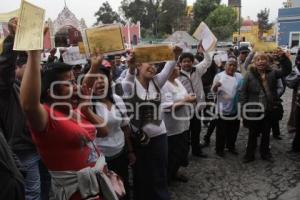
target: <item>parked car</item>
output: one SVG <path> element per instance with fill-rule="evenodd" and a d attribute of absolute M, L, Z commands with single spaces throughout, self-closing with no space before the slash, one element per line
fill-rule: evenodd
<path fill-rule="evenodd" d="M 300 48 L 299 46 L 295 46 L 291 48 L 290 51 L 292 55 L 298 54 L 297 53 Z"/>

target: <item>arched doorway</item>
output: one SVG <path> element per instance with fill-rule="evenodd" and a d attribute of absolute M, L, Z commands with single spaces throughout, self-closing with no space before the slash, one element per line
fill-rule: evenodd
<path fill-rule="evenodd" d="M 134 45 L 137 45 L 138 44 L 138 40 L 136 35 L 134 33 L 133 38 L 132 44 Z"/>
<path fill-rule="evenodd" d="M 78 42 L 82 42 L 82 39 L 81 32 L 72 26 L 64 26 L 66 27 L 62 27 L 55 35 L 55 46 L 58 47 L 62 47 L 77 46 L 78 44 Z"/>

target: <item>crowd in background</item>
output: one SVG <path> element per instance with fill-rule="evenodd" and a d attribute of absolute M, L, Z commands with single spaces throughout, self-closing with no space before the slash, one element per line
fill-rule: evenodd
<path fill-rule="evenodd" d="M 133 52 L 107 57 L 96 51 L 85 66 L 79 65 L 72 66 L 64 63 L 62 58 L 55 57 L 56 49 L 50 50 L 50 55 L 46 63 L 41 62 L 41 51 L 17 52 L 13 50 L 15 27 L 18 22 L 14 18 L 10 23 L 10 35 L 4 40 L 2 53 L 0 57 L 0 185 L 0 199 L 113 199 L 118 195 L 120 199 L 153 200 L 170 200 L 168 185 L 175 181 L 186 182 L 191 178 L 179 172 L 180 167 L 187 167 L 189 163 L 189 151 L 194 157 L 207 158 L 204 147 L 211 145 L 211 138 L 215 129 L 215 153 L 222 158 L 228 153 L 235 155 L 241 154 L 235 145 L 241 125 L 249 129 L 248 142 L 242 162 L 247 163 L 254 161 L 258 139 L 260 139 L 259 153 L 262 159 L 268 162 L 274 161 L 270 148 L 270 133 L 276 139 L 281 140 L 279 122 L 283 116 L 282 96 L 286 87 L 293 89 L 292 111 L 289 122 L 289 131 L 296 133 L 289 153 L 300 153 L 300 52 L 298 52 L 294 68 L 288 55 L 280 49 L 267 53 L 252 52 L 246 47 L 240 47 L 239 51 L 228 50 L 226 60 L 221 60 L 217 53 L 206 52 L 199 42 L 196 55 L 175 45 L 174 50 L 175 59 L 164 63 L 137 63 Z M 104 189 L 102 174 L 109 174 L 115 191 L 111 194 Z M 202 126 L 208 126 L 205 136 Z M 125 194 L 122 190 L 124 185 Z"/>

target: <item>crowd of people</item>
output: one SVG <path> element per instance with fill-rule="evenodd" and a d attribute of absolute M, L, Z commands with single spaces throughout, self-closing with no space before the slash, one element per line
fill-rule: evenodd
<path fill-rule="evenodd" d="M 282 97 L 286 86 L 294 90 L 291 116 L 289 122 L 289 131 L 296 134 L 289 153 L 300 153 L 300 52 L 298 52 L 294 68 L 288 55 L 279 49 L 273 52 L 264 53 L 252 52 L 247 47 L 240 47 L 239 52 L 227 51 L 227 60 L 221 60 L 217 53 L 206 52 L 200 41 L 196 55 L 176 44 L 173 50 L 174 60 L 163 63 L 137 63 L 133 51 L 116 56 L 112 59 L 104 57 L 97 49 L 85 66 L 78 65 L 72 66 L 64 63 L 62 58 L 55 57 L 55 49 L 51 51 L 47 63 L 41 63 L 41 51 L 15 52 L 13 48 L 17 19 L 13 18 L 9 24 L 10 35 L 4 40 L 3 51 L 0 56 L 0 188 L 0 199 L 44 199 L 73 200 L 77 199 L 170 200 L 168 185 L 175 181 L 186 182 L 190 179 L 178 169 L 189 166 L 189 151 L 194 157 L 206 158 L 204 147 L 210 145 L 212 133 L 216 130 L 215 139 L 215 152 L 221 159 L 228 153 L 236 156 L 240 153 L 235 145 L 241 125 L 249 130 L 247 147 L 243 159 L 244 164 L 255 160 L 257 141 L 260 137 L 260 157 L 269 163 L 274 161 L 270 148 L 270 138 L 271 130 L 275 139 L 281 140 L 279 123 L 283 115 Z M 203 125 L 207 126 L 207 134 L 200 138 L 201 129 Z"/>

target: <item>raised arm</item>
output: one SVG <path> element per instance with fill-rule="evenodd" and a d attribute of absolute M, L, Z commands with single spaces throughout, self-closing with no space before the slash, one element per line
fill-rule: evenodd
<path fill-rule="evenodd" d="M 281 51 L 278 52 L 278 53 L 280 69 L 275 71 L 276 75 L 277 80 L 278 79 L 286 76 L 290 74 L 292 70 L 292 63 L 289 58 L 286 54 L 285 52 Z"/>
<path fill-rule="evenodd" d="M 244 67 L 245 73 L 248 69 L 248 68 L 252 61 L 255 55 L 255 52 L 251 51 L 248 55 L 245 61 L 243 66 L 240 67 Z"/>
<path fill-rule="evenodd" d="M 205 72 L 206 74 L 207 69 L 211 66 L 212 61 L 211 57 L 208 52 L 203 51 L 204 57 L 203 61 L 198 64 L 194 67 L 196 67 L 196 72 L 200 74 L 202 76 Z"/>
<path fill-rule="evenodd" d="M 123 90 L 125 96 L 129 96 L 131 95 L 133 91 L 133 87 L 135 78 L 136 66 L 134 55 L 134 54 L 132 51 L 128 57 L 127 64 L 128 62 L 128 70 L 125 77 L 121 82 Z"/>
<path fill-rule="evenodd" d="M 48 122 L 48 116 L 47 112 L 44 108 L 40 102 L 41 90 L 41 75 L 40 71 L 41 51 L 37 50 L 33 51 L 28 51 L 28 59 L 25 70 L 20 90 L 20 99 L 21 105 L 29 122 L 34 130 L 40 132 L 45 129 Z"/>
<path fill-rule="evenodd" d="M 94 75 L 98 73 L 98 69 L 102 62 L 103 58 L 101 54 L 97 53 L 97 54 L 91 57 L 91 67 L 87 74 L 84 77 L 82 84 L 86 84 L 88 88 L 92 88 L 96 79 L 96 77 L 92 75 Z"/>
<path fill-rule="evenodd" d="M 159 88 L 162 88 L 168 79 L 176 65 L 176 63 L 179 57 L 182 52 L 182 49 L 179 47 L 175 46 L 173 51 L 175 56 L 175 61 L 168 61 L 165 65 L 162 71 L 154 77 L 155 82 L 157 83 Z"/>
<path fill-rule="evenodd" d="M 157 84 L 159 88 L 162 88 L 168 79 L 176 65 L 176 61 L 168 61 L 165 65 L 162 71 L 154 77 L 154 79 Z"/>

